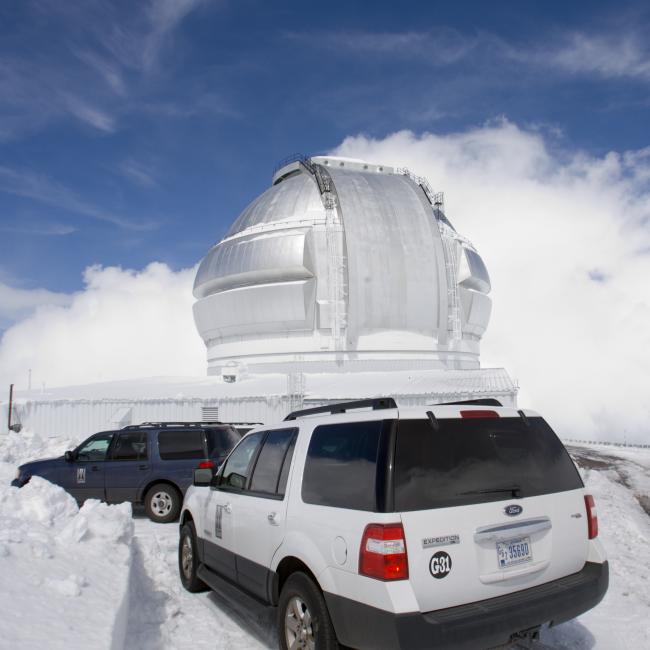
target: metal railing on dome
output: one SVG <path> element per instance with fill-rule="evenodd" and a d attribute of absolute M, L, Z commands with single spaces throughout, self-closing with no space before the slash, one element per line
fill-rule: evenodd
<path fill-rule="evenodd" d="M 312 166 L 311 159 L 304 154 L 300 153 L 293 153 L 280 161 L 276 164 L 273 170 L 273 175 L 282 168 L 290 164 L 295 162 L 299 162 L 306 166 L 312 172 Z"/>

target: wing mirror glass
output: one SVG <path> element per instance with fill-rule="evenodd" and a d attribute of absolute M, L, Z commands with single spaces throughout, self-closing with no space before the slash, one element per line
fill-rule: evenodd
<path fill-rule="evenodd" d="M 64 455 L 65 460 L 68 462 L 73 462 L 75 459 L 75 455 L 74 451 L 66 451 Z"/>
<path fill-rule="evenodd" d="M 206 468 L 202 469 L 195 469 L 193 477 L 193 486 L 207 486 L 211 485 L 212 480 L 213 476 L 212 469 Z"/>

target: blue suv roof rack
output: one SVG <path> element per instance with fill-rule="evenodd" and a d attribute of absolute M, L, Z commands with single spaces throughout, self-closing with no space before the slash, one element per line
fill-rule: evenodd
<path fill-rule="evenodd" d="M 374 410 L 393 409 L 398 407 L 395 401 L 392 397 L 384 397 L 382 398 L 376 398 L 335 403 L 323 406 L 299 410 L 292 412 L 284 418 L 285 421 L 294 420 L 300 417 L 324 413 L 335 414 L 345 413 L 349 410 L 364 408 L 370 408 Z"/>
<path fill-rule="evenodd" d="M 124 426 L 122 430 L 135 430 L 143 428 L 170 428 L 174 427 L 185 428 L 201 428 L 218 425 L 223 426 L 231 426 L 254 427 L 263 424 L 259 422 L 232 422 L 210 421 L 202 421 L 200 422 L 144 422 L 140 424 Z"/>
<path fill-rule="evenodd" d="M 145 422 L 135 425 L 130 425 L 123 427 L 123 430 L 133 430 L 143 428 L 162 428 L 177 427 L 200 428 L 207 426 L 229 424 L 218 421 L 209 421 L 205 422 Z"/>

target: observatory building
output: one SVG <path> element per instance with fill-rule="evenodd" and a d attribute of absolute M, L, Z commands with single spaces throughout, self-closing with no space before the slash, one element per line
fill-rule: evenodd
<path fill-rule="evenodd" d="M 415 369 L 479 369 L 479 343 L 491 317 L 490 280 L 483 260 L 469 241 L 455 230 L 444 213 L 442 194 L 434 194 L 426 181 L 405 170 L 341 157 L 295 157 L 281 164 L 272 177 L 272 185 L 239 215 L 223 240 L 214 246 L 201 262 L 194 285 L 196 326 L 207 347 L 208 374 L 221 374 L 243 366 L 252 373 L 393 371 Z"/>
<path fill-rule="evenodd" d="M 426 181 L 405 170 L 338 157 L 295 157 L 278 166 L 270 188 L 253 201 L 235 221 L 224 239 L 210 249 L 198 268 L 194 286 L 196 326 L 207 347 L 208 376 L 151 378 L 19 393 L 15 420 L 35 432 L 59 431 L 80 439 L 92 431 L 117 428 L 144 421 L 177 421 L 278 422 L 294 409 L 353 399 L 392 395 L 401 407 L 491 397 L 514 407 L 518 388 L 504 368 L 480 368 L 478 348 L 491 316 L 490 281 L 485 265 L 473 245 L 453 227 L 445 215 L 441 194 L 434 194 Z"/>

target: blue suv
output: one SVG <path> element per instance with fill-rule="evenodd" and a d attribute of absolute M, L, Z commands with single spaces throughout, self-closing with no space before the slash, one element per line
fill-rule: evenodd
<path fill-rule="evenodd" d="M 147 513 L 152 521 L 163 523 L 174 521 L 179 515 L 184 493 L 192 482 L 194 468 L 217 468 L 240 438 L 243 432 L 228 424 L 216 423 L 144 423 L 119 430 L 96 433 L 71 451 L 67 451 L 63 457 L 33 461 L 20 466 L 13 486 L 22 488 L 35 474 L 65 488 L 80 503 L 87 499 L 95 498 L 111 503 L 130 502 L 144 505 Z"/>

